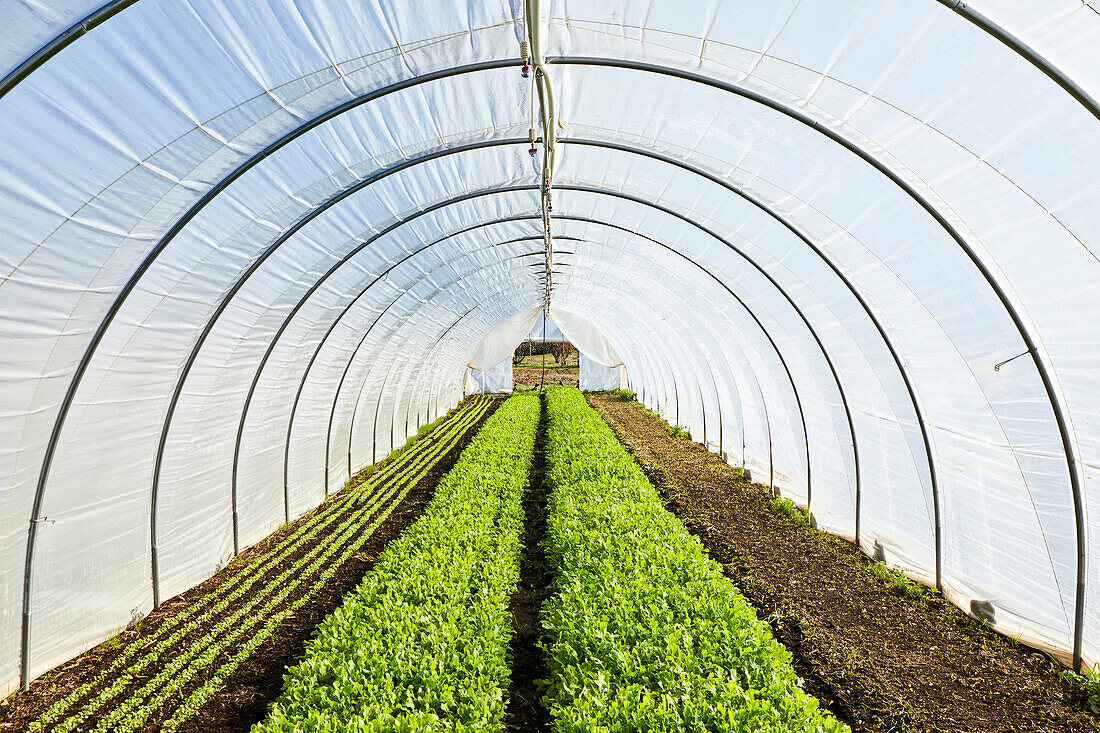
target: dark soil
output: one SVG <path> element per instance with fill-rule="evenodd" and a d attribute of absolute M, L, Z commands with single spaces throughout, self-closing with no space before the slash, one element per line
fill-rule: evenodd
<path fill-rule="evenodd" d="M 537 681 L 546 677 L 544 655 L 537 645 L 541 633 L 540 608 L 549 591 L 549 580 L 544 551 L 541 542 L 546 532 L 546 488 L 542 482 L 545 471 L 545 439 L 547 418 L 545 399 L 541 399 L 541 415 L 536 438 L 534 459 L 529 482 L 523 500 L 525 519 L 520 583 L 510 602 L 514 632 L 509 652 L 512 667 L 507 709 L 505 715 L 505 730 L 510 731 L 544 731 L 550 729 L 551 720 L 547 710 L 541 701 L 542 694 Z"/>
<path fill-rule="evenodd" d="M 434 468 L 425 479 L 412 489 L 402 502 L 377 529 L 359 553 L 347 561 L 319 594 L 302 609 L 285 621 L 270 641 L 262 646 L 242 664 L 216 695 L 180 729 L 187 731 L 244 731 L 264 717 L 268 707 L 281 693 L 283 671 L 302 656 L 306 644 L 314 629 L 325 617 L 339 606 L 343 597 L 360 583 L 365 573 L 371 569 L 378 554 L 408 526 L 418 518 L 432 493 L 429 478 L 435 473 Z"/>
<path fill-rule="evenodd" d="M 282 692 L 284 670 L 297 662 L 317 625 L 338 607 L 346 594 L 357 587 L 382 551 L 422 514 L 440 479 L 453 467 L 462 451 L 481 425 L 495 410 L 498 401 L 425 475 L 378 528 L 356 556 L 344 565 L 320 594 L 282 625 L 270 641 L 260 647 L 221 689 L 181 730 L 199 733 L 246 731 L 265 716 L 269 706 Z"/>
<path fill-rule="evenodd" d="M 1084 690 L 1060 677 L 1062 666 L 1050 656 L 1007 640 L 969 617 L 930 589 L 919 598 L 903 593 L 868 572 L 873 562 L 847 541 L 816 531 L 770 510 L 766 487 L 743 482 L 735 470 L 698 443 L 671 437 L 665 424 L 644 412 L 637 404 L 606 395 L 589 395 L 589 399 L 662 493 L 671 509 L 699 539 L 792 653 L 796 669 L 811 694 L 855 731 L 934 733 L 1084 732 L 1100 730 L 1100 716 L 1087 712 Z"/>
<path fill-rule="evenodd" d="M 268 706 L 281 692 L 283 671 L 300 657 L 315 627 L 339 605 L 344 595 L 357 586 L 382 550 L 421 514 L 440 478 L 450 469 L 469 440 L 499 404 L 498 400 L 455 444 L 409 492 L 360 549 L 341 566 L 320 591 L 280 625 L 273 637 L 256 649 L 203 707 L 179 729 L 185 731 L 246 731 L 265 715 Z M 264 554 L 317 512 L 318 508 L 243 552 L 222 571 L 201 584 L 165 602 L 139 624 L 33 682 L 27 691 L 17 693 L 0 703 L 0 731 L 23 730 L 54 703 L 104 670 L 131 642 L 155 633 L 159 625 L 246 569 L 251 560 Z M 98 720 L 159 672 L 163 665 L 205 637 L 211 627 L 249 601 L 251 592 L 229 605 L 220 615 L 176 643 L 132 681 L 129 687 L 83 723 L 80 730 L 94 729 Z M 193 690 L 208 679 L 208 675 L 199 675 L 178 694 L 173 695 L 142 730 L 155 732 Z M 323 540 L 320 536 L 300 546 L 267 574 L 276 576 Z M 314 586 L 308 581 L 300 585 L 280 607 L 292 602 Z M 216 670 L 237 651 L 231 644 L 208 670 Z M 355 508 L 350 504 L 338 513 L 332 527 Z M 117 671 L 94 691 L 118 678 Z M 357 483 L 366 479 L 366 471 L 357 477 Z M 330 500 L 341 501 L 343 492 Z M 77 712 L 80 702 L 68 712 Z"/>
<path fill-rule="evenodd" d="M 552 385 L 579 386 L 579 370 L 575 368 L 562 368 L 546 369 L 544 379 L 542 369 L 538 368 L 516 367 L 513 371 L 513 382 L 522 387 L 528 388 L 540 386 L 540 379 L 543 379 L 543 383 L 548 386 Z"/>

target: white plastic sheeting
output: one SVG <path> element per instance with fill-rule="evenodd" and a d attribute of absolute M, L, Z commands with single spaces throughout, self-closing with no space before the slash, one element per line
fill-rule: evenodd
<path fill-rule="evenodd" d="M 623 364 L 622 360 L 615 351 L 613 347 L 603 334 L 588 321 L 578 315 L 557 309 L 551 308 L 551 320 L 558 326 L 565 338 L 577 348 L 587 359 L 607 368 L 617 367 Z"/>
<path fill-rule="evenodd" d="M 519 313 L 506 319 L 482 339 L 468 361 L 464 387 L 464 394 L 489 394 L 505 392 L 511 392 L 514 384 L 513 379 L 511 356 L 542 312 L 541 306 Z"/>
<path fill-rule="evenodd" d="M 607 367 L 586 356 L 582 352 L 580 356 L 579 371 L 579 388 L 583 391 L 604 391 L 625 388 L 626 382 L 624 368 L 621 364 L 613 367 Z"/>
<path fill-rule="evenodd" d="M 526 338 L 531 341 L 540 342 L 544 340 L 548 342 L 560 342 L 566 340 L 560 329 L 554 319 L 544 319 L 540 313 Z"/>
<path fill-rule="evenodd" d="M 468 395 L 475 394 L 493 394 L 511 392 L 513 388 L 513 367 L 510 359 L 487 369 L 468 369 L 465 380 L 464 393 Z"/>
<path fill-rule="evenodd" d="M 580 353 L 579 370 L 579 386 L 582 391 L 604 391 L 626 387 L 625 365 L 612 345 L 598 329 L 581 316 L 558 309 L 551 308 L 551 319 L 559 328 L 567 340 L 577 347 Z"/>
<path fill-rule="evenodd" d="M 543 308 L 539 307 L 524 313 L 517 314 L 505 320 L 483 339 L 474 351 L 467 365 L 470 369 L 485 370 L 493 368 L 504 360 L 510 359 L 518 346 L 529 332 L 541 313 Z"/>
<path fill-rule="evenodd" d="M 996 628 L 1069 658 L 1100 661 L 1100 404 L 1096 356 L 1100 347 L 1100 13 L 1080 0 L 860 0 L 711 0 L 689 6 L 669 0 L 555 0 L 542 3 L 542 41 L 561 118 L 554 175 L 554 305 L 585 320 L 611 344 L 643 401 L 812 511 L 822 527 L 883 550 L 889 563 L 942 588 L 955 603 L 991 602 Z M 502 323 L 540 306 L 545 273 L 537 162 L 527 155 L 527 129 L 537 114 L 518 68 L 519 9 L 513 2 L 282 0 L 228 5 L 211 0 L 0 3 L 0 344 L 0 690 L 8 691 L 112 633 L 138 613 L 205 578 L 241 548 L 308 508 L 459 399 L 473 350 Z"/>

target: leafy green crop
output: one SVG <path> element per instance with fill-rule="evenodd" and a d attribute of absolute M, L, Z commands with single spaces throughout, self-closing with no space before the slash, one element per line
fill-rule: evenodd
<path fill-rule="evenodd" d="M 1091 667 L 1087 666 L 1083 667 L 1080 674 L 1068 669 L 1062 671 L 1061 676 L 1066 681 L 1081 688 L 1086 693 L 1088 709 L 1094 713 L 1100 713 L 1100 661 Z"/>
<path fill-rule="evenodd" d="M 799 526 L 810 527 L 810 522 L 805 514 L 791 499 L 772 495 L 768 495 L 768 502 L 771 509 L 775 514 L 786 517 Z"/>
<path fill-rule="evenodd" d="M 528 479 L 540 409 L 537 395 L 518 395 L 508 399 L 487 421 L 440 484 L 423 517 L 390 545 L 361 585 L 319 627 L 301 662 L 286 673 L 284 690 L 266 719 L 252 729 L 257 733 L 281 731 L 380 731 L 499 730 L 502 726 L 508 677 L 507 649 L 512 633 L 508 605 L 519 579 L 520 536 L 523 528 L 522 494 Z"/>
<path fill-rule="evenodd" d="M 219 650 L 236 649 L 232 659 L 218 668 L 165 722 L 164 729 L 172 729 L 192 714 L 218 689 L 222 681 L 263 641 L 270 637 L 284 618 L 320 591 L 339 567 L 363 545 L 405 495 L 489 408 L 492 400 L 473 398 L 433 423 L 430 437 L 399 457 L 392 456 L 362 485 L 333 497 L 274 546 L 261 553 L 230 564 L 227 581 L 162 622 L 152 633 L 133 640 L 103 672 L 54 704 L 30 726 L 32 730 L 49 726 L 68 714 L 52 731 L 68 731 L 87 726 L 84 721 L 101 710 L 110 710 L 100 721 L 100 730 L 140 729 L 155 711 L 195 679 L 210 671 Z M 137 689 L 112 703 L 152 665 L 158 672 Z M 174 650 L 179 641 L 200 628 L 203 632 L 200 643 Z M 289 606 L 281 605 L 294 589 L 303 583 L 310 589 Z M 226 619 L 225 610 L 240 598 L 248 598 L 243 607 Z M 303 546 L 311 548 L 295 562 L 284 567 L 285 560 Z M 348 504 L 356 509 L 341 519 Z"/>
<path fill-rule="evenodd" d="M 847 727 L 819 709 L 817 701 L 803 692 L 785 650 L 700 545 L 662 505 L 661 498 L 606 425 L 573 387 L 548 389 L 547 483 L 551 491 L 547 511 L 546 562 L 555 570 L 554 595 L 541 606 L 548 674 L 546 699 L 557 732 L 604 731 L 848 731 Z"/>
<path fill-rule="evenodd" d="M 903 575 L 899 570 L 891 568 L 880 562 L 876 562 L 868 566 L 868 572 L 883 583 L 895 594 L 899 596 L 906 596 L 916 599 L 928 598 L 933 591 Z"/>
<path fill-rule="evenodd" d="M 669 430 L 670 436 L 674 438 L 683 438 L 681 439 L 691 440 L 691 435 L 689 429 L 683 426 L 677 425 L 670 425 Z"/>

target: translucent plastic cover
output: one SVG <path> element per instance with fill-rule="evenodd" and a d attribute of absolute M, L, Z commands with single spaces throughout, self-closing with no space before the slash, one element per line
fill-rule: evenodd
<path fill-rule="evenodd" d="M 996 628 L 1072 661 L 1100 662 L 1100 175 L 1100 13 L 1080 0 L 768 0 L 542 0 L 537 27 L 555 114 L 551 137 L 518 53 L 525 31 L 518 1 L 284 0 L 229 4 L 212 0 L 0 3 L 0 599 L 0 693 L 9 691 L 114 633 L 139 613 L 208 577 L 237 552 L 312 507 L 462 397 L 470 366 L 488 375 L 529 327 L 548 287 L 565 332 L 596 365 L 624 367 L 630 387 L 651 407 L 813 514 L 819 526 L 853 540 L 967 608 L 988 601 Z M 541 153 L 553 137 L 553 167 Z"/>

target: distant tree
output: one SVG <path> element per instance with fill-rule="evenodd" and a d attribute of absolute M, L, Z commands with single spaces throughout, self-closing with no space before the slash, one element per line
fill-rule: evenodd
<path fill-rule="evenodd" d="M 553 346 L 553 354 L 555 359 L 558 364 L 565 365 L 567 361 L 575 352 L 575 348 L 570 342 L 556 342 Z"/>

